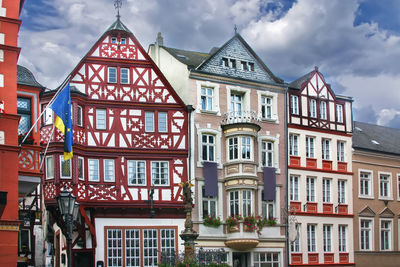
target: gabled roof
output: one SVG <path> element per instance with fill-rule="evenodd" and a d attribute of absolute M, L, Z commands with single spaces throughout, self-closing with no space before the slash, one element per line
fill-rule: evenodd
<path fill-rule="evenodd" d="M 373 212 L 373 210 L 368 206 L 366 206 L 359 214 L 359 216 L 369 217 L 373 217 L 375 216 L 375 212 Z"/>
<path fill-rule="evenodd" d="M 353 138 L 353 148 L 358 149 L 363 149 L 378 152 L 400 155 L 400 130 L 398 129 L 381 126 L 367 123 L 354 121 Z"/>
<path fill-rule="evenodd" d="M 314 72 L 312 71 L 306 74 L 294 81 L 290 83 L 289 83 L 288 87 L 291 88 L 297 89 L 301 89 L 302 85 L 310 79 L 312 75 L 310 75 Z"/>
<path fill-rule="evenodd" d="M 117 16 L 117 20 L 106 30 L 106 32 L 114 30 L 118 30 L 125 31 L 129 33 L 131 33 L 131 32 L 120 20 L 119 16 Z"/>
<path fill-rule="evenodd" d="M 38 83 L 31 71 L 27 69 L 27 68 L 20 65 L 17 65 L 17 84 L 25 85 L 35 87 L 45 88 L 39 83 Z"/>
<path fill-rule="evenodd" d="M 171 48 L 163 46 L 163 48 L 179 61 L 186 65 L 191 69 L 195 69 L 197 67 L 210 56 L 210 54 L 201 52 L 192 51 L 184 50 L 173 48 Z"/>

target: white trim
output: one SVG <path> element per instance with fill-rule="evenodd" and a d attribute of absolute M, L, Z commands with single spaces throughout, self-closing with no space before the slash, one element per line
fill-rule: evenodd
<path fill-rule="evenodd" d="M 274 207 L 274 216 L 276 219 L 277 224 L 278 224 L 282 223 L 280 221 L 281 216 L 280 211 L 280 191 L 281 187 L 277 186 L 275 188 L 276 196 L 275 194 Z M 262 216 L 262 201 L 263 203 L 262 196 L 262 191 L 265 189 L 261 186 L 258 186 L 258 190 L 257 194 L 258 200 L 257 207 L 258 205 L 259 216 Z M 253 212 L 254 214 L 256 213 L 254 212 Z"/>
<path fill-rule="evenodd" d="M 100 166 L 99 159 L 93 159 L 89 158 L 88 161 L 88 181 L 95 182 L 99 182 L 100 180 Z M 91 177 L 90 172 L 90 161 L 97 161 L 97 167 L 98 179 L 95 180 Z"/>
<path fill-rule="evenodd" d="M 55 170 L 54 165 L 54 159 L 53 155 L 49 156 L 46 156 L 46 165 L 45 163 L 46 169 L 46 179 L 53 179 L 54 177 L 54 168 Z M 51 168 L 53 171 L 53 175 L 50 177 L 49 178 L 48 173 L 47 169 L 48 171 L 47 160 L 49 158 L 53 159 L 52 160 L 52 164 Z"/>
<path fill-rule="evenodd" d="M 378 178 L 377 176 L 378 184 L 378 190 L 379 194 L 378 195 L 378 199 L 387 200 L 393 200 L 393 189 L 392 184 L 393 186 L 392 179 L 392 173 L 390 172 L 384 172 L 378 171 Z M 381 175 L 385 175 L 389 176 L 389 182 L 388 195 L 387 197 L 383 196 L 381 196 L 380 178 L 380 177 Z"/>
<path fill-rule="evenodd" d="M 83 127 L 83 107 L 79 105 L 77 105 L 77 126 Z M 80 119 L 81 123 L 79 125 L 78 121 L 79 122 L 78 114 L 79 116 L 78 110 L 80 109 L 81 111 L 80 115 Z"/>
<path fill-rule="evenodd" d="M 196 81 L 197 91 L 197 103 L 195 111 L 197 113 L 214 114 L 218 116 L 221 116 L 220 108 L 219 103 L 219 90 L 220 85 L 216 83 L 214 83 L 207 81 Z M 204 110 L 202 110 L 201 103 L 201 88 L 204 87 L 213 88 L 213 107 L 212 111 Z"/>
<path fill-rule="evenodd" d="M 273 142 L 273 167 L 275 167 L 276 171 L 279 174 L 281 172 L 279 162 L 279 157 L 280 153 L 279 148 L 280 148 L 279 143 L 280 145 L 279 137 L 280 139 L 280 134 L 276 134 L 276 136 L 271 136 L 269 130 L 268 132 L 267 130 L 265 135 L 258 134 L 257 141 L 259 145 L 258 152 L 259 165 L 258 169 L 261 173 L 263 171 L 262 160 L 262 142 L 265 141 L 269 141 Z"/>
<path fill-rule="evenodd" d="M 254 161 L 254 148 L 255 150 L 254 143 L 254 138 L 252 135 L 242 134 L 236 134 L 225 138 L 226 142 L 226 162 L 242 161 L 245 163 Z M 237 138 L 238 140 L 237 144 L 238 148 L 238 158 L 236 159 L 230 159 L 229 154 L 229 140 L 234 138 Z M 242 158 L 242 139 L 243 137 L 250 138 L 250 159 Z"/>
<path fill-rule="evenodd" d="M 60 173 L 60 178 L 67 179 L 71 179 L 72 177 L 72 161 L 73 160 L 69 159 L 70 163 L 69 162 L 70 172 L 70 176 L 62 176 L 62 161 L 64 161 L 64 155 L 59 155 L 59 159 Z"/>
<path fill-rule="evenodd" d="M 127 168 L 126 172 L 127 184 L 129 186 L 147 186 L 147 161 L 145 160 L 133 159 L 131 160 L 127 160 Z M 129 168 L 130 163 L 134 163 L 136 166 L 135 165 L 136 171 L 136 175 L 138 174 L 137 165 L 138 162 L 144 162 L 144 173 L 145 177 L 144 178 L 144 182 L 143 184 L 135 183 L 130 183 L 129 180 L 130 179 L 129 174 Z M 138 180 L 138 177 L 135 178 Z"/>
<path fill-rule="evenodd" d="M 170 186 L 170 177 L 171 179 L 170 170 L 169 161 L 163 160 L 154 160 L 150 162 L 150 172 L 151 178 L 150 176 L 151 181 L 152 182 L 150 183 L 156 187 L 163 187 Z M 153 171 L 152 173 L 153 167 L 153 163 L 157 163 L 156 162 L 160 164 L 163 163 L 167 163 L 167 176 L 168 174 L 167 180 L 167 184 L 154 184 L 153 179 Z M 158 179 L 161 180 L 160 176 Z M 157 167 L 160 168 L 160 165 Z M 158 173 L 161 174 L 161 173 L 162 172 Z"/>
<path fill-rule="evenodd" d="M 212 129 L 210 124 L 207 124 L 207 128 L 200 128 L 200 124 L 196 124 L 197 136 L 197 167 L 203 167 L 202 152 L 202 136 L 203 134 L 207 134 L 214 135 L 215 137 L 215 161 L 218 165 L 218 168 L 222 169 L 222 165 L 221 158 L 222 157 L 221 150 L 221 129 L 222 128 L 218 127 L 218 130 Z"/>
<path fill-rule="evenodd" d="M 358 185 L 358 197 L 361 198 L 370 199 L 374 199 L 374 183 L 373 172 L 372 170 L 362 169 L 358 169 L 358 181 L 357 179 Z M 360 192 L 361 187 L 360 186 L 360 176 L 361 172 L 368 173 L 370 174 L 370 194 L 368 195 L 362 195 Z"/>
<path fill-rule="evenodd" d="M 238 86 L 226 86 L 227 94 L 227 104 L 226 108 L 228 112 L 231 112 L 231 93 L 234 92 L 242 93 L 243 95 L 243 100 L 242 104 L 243 104 L 242 108 L 242 112 L 245 111 L 250 111 L 251 109 L 250 101 L 251 95 L 251 90 L 249 89 Z"/>
<path fill-rule="evenodd" d="M 397 200 L 400 201 L 400 173 L 397 173 L 396 175 L 397 181 L 396 179 L 397 189 L 396 187 L 397 193 Z M 400 230 L 399 233 L 400 235 Z"/>
<path fill-rule="evenodd" d="M 358 224 L 358 233 L 359 237 L 358 244 L 358 250 L 363 251 L 373 251 L 374 249 L 374 237 L 375 233 L 374 228 L 374 217 L 359 217 Z M 370 239 L 369 241 L 370 245 L 370 249 L 361 249 L 361 220 L 367 220 L 371 222 L 370 233 Z"/>
<path fill-rule="evenodd" d="M 84 157 L 82 157 L 78 156 L 77 163 L 78 161 L 77 168 L 78 168 L 77 171 L 78 180 L 80 180 L 84 181 L 85 179 L 85 162 Z M 83 177 L 79 177 L 79 162 L 80 158 L 82 161 L 82 171 Z"/>
<path fill-rule="evenodd" d="M 378 228 L 379 230 L 378 234 L 379 238 L 379 251 L 392 251 L 394 250 L 393 241 L 393 219 L 389 218 L 379 218 L 379 224 Z M 390 226 L 389 245 L 389 249 L 385 250 L 382 250 L 381 247 L 382 243 L 381 232 L 381 222 L 384 221 L 390 221 Z"/>
<path fill-rule="evenodd" d="M 260 114 L 260 118 L 261 118 L 263 122 L 273 122 L 277 124 L 279 124 L 278 104 L 278 93 L 276 93 L 268 91 L 262 91 L 258 90 L 257 92 L 258 96 L 258 113 Z M 272 102 L 271 119 L 263 118 L 262 117 L 262 103 L 261 98 L 264 97 L 270 97 L 272 98 Z"/>
<path fill-rule="evenodd" d="M 103 178 L 104 182 L 115 182 L 115 160 L 113 159 L 103 159 L 103 175 L 104 173 Z M 113 166 L 113 175 L 111 180 L 107 180 L 106 177 L 106 166 L 108 161 L 111 161 Z"/>

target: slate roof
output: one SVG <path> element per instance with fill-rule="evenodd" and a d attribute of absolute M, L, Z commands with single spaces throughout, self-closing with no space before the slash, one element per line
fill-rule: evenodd
<path fill-rule="evenodd" d="M 125 31 L 131 33 L 131 32 L 121 21 L 119 17 L 117 17 L 117 20 L 105 31 L 107 32 L 113 30 L 120 30 Z"/>
<path fill-rule="evenodd" d="M 309 79 L 311 74 L 314 71 L 312 71 L 306 74 L 294 81 L 290 83 L 289 83 L 288 87 L 291 88 L 297 89 L 301 89 L 301 85 Z"/>
<path fill-rule="evenodd" d="M 17 84 L 25 85 L 29 86 L 45 88 L 39 83 L 38 83 L 31 71 L 27 69 L 27 68 L 20 65 L 17 65 Z"/>
<path fill-rule="evenodd" d="M 354 121 L 353 138 L 353 148 L 357 149 L 361 149 L 378 152 L 400 155 L 400 130 L 398 129 L 392 128 L 360 122 Z"/>
<path fill-rule="evenodd" d="M 192 51 L 184 50 L 173 48 L 171 48 L 163 46 L 164 49 L 166 50 L 173 56 L 178 60 L 184 64 L 186 64 L 189 68 L 193 69 L 197 67 L 198 66 L 210 56 L 210 54 L 201 52 Z"/>

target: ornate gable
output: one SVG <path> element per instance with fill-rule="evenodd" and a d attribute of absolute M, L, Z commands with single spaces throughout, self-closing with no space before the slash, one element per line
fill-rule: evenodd
<path fill-rule="evenodd" d="M 393 218 L 395 214 L 387 207 L 385 207 L 380 213 L 379 215 L 380 217 Z"/>
<path fill-rule="evenodd" d="M 301 86 L 301 94 L 322 99 L 331 100 L 331 101 L 335 100 L 335 95 L 333 91 L 331 90 L 330 85 L 326 83 L 322 73 L 319 72 L 317 67 L 315 67 L 315 70 L 310 73 L 307 80 L 299 86 Z"/>
<path fill-rule="evenodd" d="M 197 70 L 214 74 L 261 82 L 274 83 L 283 83 L 283 81 L 275 76 L 266 66 L 239 34 L 237 34 L 227 42 L 204 62 L 196 68 Z"/>
<path fill-rule="evenodd" d="M 359 214 L 360 217 L 373 217 L 375 216 L 375 212 L 373 212 L 373 211 L 370 207 L 366 206 Z"/>

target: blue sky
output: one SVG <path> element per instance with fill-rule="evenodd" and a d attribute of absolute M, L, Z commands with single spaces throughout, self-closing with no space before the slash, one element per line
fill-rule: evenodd
<path fill-rule="evenodd" d="M 289 83 L 310 71 L 317 65 L 336 93 L 354 97 L 354 115 L 357 120 L 400 128 L 400 67 L 400 0 L 331 0 L 327 1 L 313 0 L 201 0 L 124 0 L 121 12 L 122 20 L 135 35 L 145 49 L 154 41 L 158 32 L 162 32 L 166 46 L 184 49 L 209 52 L 212 47 L 220 46 L 233 36 L 235 23 L 240 33 L 275 74 Z M 22 48 L 19 63 L 29 68 L 43 85 L 53 89 L 62 81 L 114 20 L 116 12 L 112 0 L 27 0 L 23 8 L 19 44 Z"/>

